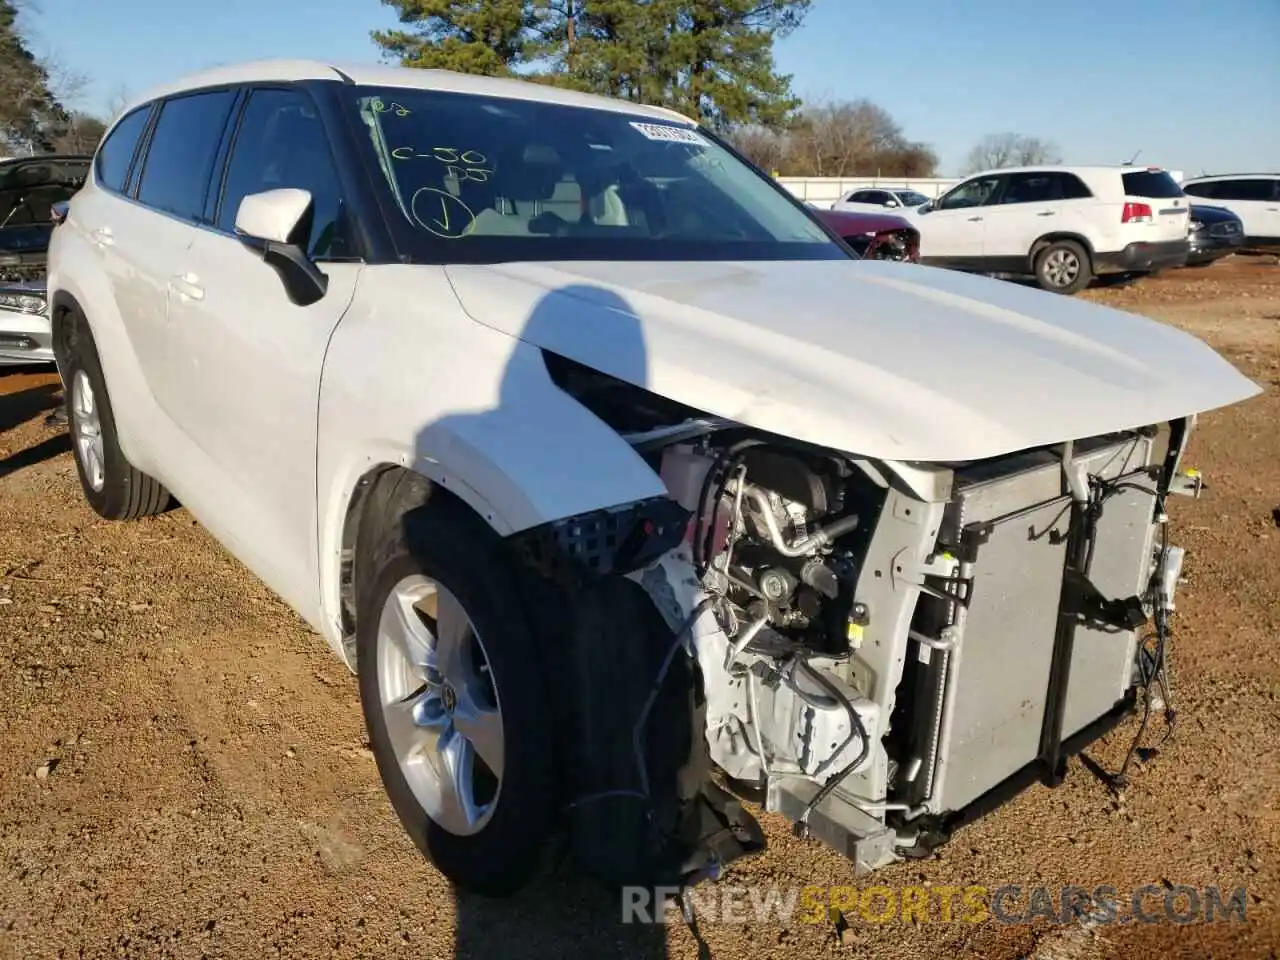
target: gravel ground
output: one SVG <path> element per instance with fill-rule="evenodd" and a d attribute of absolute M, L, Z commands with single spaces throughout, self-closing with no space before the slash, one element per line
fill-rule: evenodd
<path fill-rule="evenodd" d="M 685 924 L 622 925 L 618 901 L 581 884 L 558 880 L 499 905 L 460 897 L 418 854 L 394 820 L 364 740 L 355 682 L 316 636 L 181 510 L 136 524 L 106 525 L 82 501 L 65 435 L 42 421 L 56 402 L 56 379 L 37 371 L 0 374 L 0 919 L 0 957 L 635 957 L 851 957 L 1129 958 L 1272 957 L 1280 941 L 1280 514 L 1280 265 L 1243 259 L 1084 295 L 1171 322 L 1204 337 L 1267 390 L 1259 399 L 1203 418 L 1189 456 L 1211 485 L 1202 500 L 1174 502 L 1175 540 L 1190 550 L 1175 626 L 1174 683 L 1180 716 L 1176 737 L 1141 769 L 1120 803 L 1076 761 L 1060 789 L 1036 787 L 960 834 L 933 860 L 897 865 L 874 878 L 885 886 L 1111 885 L 1124 894 L 1142 884 L 1247 887 L 1247 921 L 1087 926 L 1080 923 L 855 922 L 842 934 L 829 922 L 701 923 L 702 946 Z M 850 884 L 850 864 L 766 816 L 770 850 L 736 866 L 724 883 L 735 888 Z M 1114 769 L 1137 728 L 1131 720 L 1091 751 L 1098 761 Z"/>

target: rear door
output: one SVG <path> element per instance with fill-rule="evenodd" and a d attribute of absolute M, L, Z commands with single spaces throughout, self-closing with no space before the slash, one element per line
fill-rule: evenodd
<path fill-rule="evenodd" d="M 182 271 L 182 258 L 197 234 L 220 139 L 238 94 L 233 88 L 179 95 L 161 102 L 152 129 L 126 191 L 97 239 L 107 253 L 121 313 L 154 400 L 168 417 L 174 418 L 179 384 L 175 383 L 166 364 L 166 343 L 174 280 Z"/>
<path fill-rule="evenodd" d="M 1129 242 L 1168 242 L 1186 239 L 1188 233 L 1190 201 L 1172 175 L 1162 169 L 1154 167 L 1123 172 L 1121 176 L 1125 204 L 1147 205 L 1151 210 L 1149 223 L 1137 218 L 1130 222 L 1143 227 L 1140 235 L 1127 238 Z"/>

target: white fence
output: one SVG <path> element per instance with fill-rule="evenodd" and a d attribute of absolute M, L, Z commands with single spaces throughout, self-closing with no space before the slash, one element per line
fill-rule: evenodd
<path fill-rule="evenodd" d="M 866 188 L 909 188 L 931 198 L 938 196 L 960 181 L 954 178 L 911 178 L 857 177 L 830 178 L 810 177 L 779 177 L 778 182 L 801 200 L 823 207 L 828 207 L 851 190 Z"/>
<path fill-rule="evenodd" d="M 826 208 L 852 190 L 871 188 L 910 188 L 930 198 L 939 197 L 951 187 L 960 182 L 960 178 L 913 178 L 857 177 L 830 178 L 818 177 L 778 177 L 778 182 L 801 200 Z M 1184 178 L 1183 170 L 1168 170 L 1173 179 L 1180 183 Z M 1134 170 L 1143 170 L 1144 166 L 1135 166 Z"/>

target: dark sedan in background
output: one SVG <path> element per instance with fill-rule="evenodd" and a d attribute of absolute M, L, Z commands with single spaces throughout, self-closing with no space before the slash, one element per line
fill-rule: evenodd
<path fill-rule="evenodd" d="M 1189 232 L 1190 250 L 1186 266 L 1200 267 L 1209 265 L 1225 256 L 1241 249 L 1246 241 L 1241 219 L 1228 209 L 1209 205 L 1191 204 L 1190 209 Z"/>

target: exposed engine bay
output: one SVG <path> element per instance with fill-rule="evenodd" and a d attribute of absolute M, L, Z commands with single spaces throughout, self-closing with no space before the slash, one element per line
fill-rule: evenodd
<path fill-rule="evenodd" d="M 846 854 L 862 873 L 901 858 L 927 855 L 958 827 L 1037 781 L 1058 783 L 1069 757 L 1115 726 L 1137 706 L 1163 702 L 1172 723 L 1164 660 L 1182 551 L 1167 544 L 1166 496 L 1200 491 L 1199 475 L 1178 471 L 1191 419 L 969 463 L 915 464 L 862 460 L 694 415 L 587 370 L 547 358 L 554 376 L 585 405 L 612 422 L 657 472 L 682 514 L 662 553 L 634 566 L 628 576 L 642 585 L 692 662 L 700 702 L 692 749 L 704 751 L 729 789 L 757 791 L 766 807 Z M 723 844 L 684 871 L 714 877 L 727 859 Z M 1127 760 L 1110 785 L 1121 787 L 1131 762 Z"/>
<path fill-rule="evenodd" d="M 842 237 L 859 256 L 865 259 L 874 259 L 904 262 L 919 262 L 919 232 L 912 228 L 903 228 L 896 230 L 884 230 L 870 234 L 865 234 Z"/>

